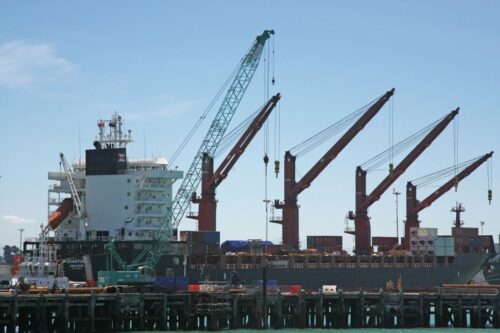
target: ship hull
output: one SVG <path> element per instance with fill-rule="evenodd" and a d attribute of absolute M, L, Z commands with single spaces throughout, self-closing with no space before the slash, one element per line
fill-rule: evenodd
<path fill-rule="evenodd" d="M 496 260 L 495 261 L 491 261 L 486 264 L 483 269 L 483 275 L 488 284 L 493 285 L 500 285 L 500 261 Z"/>
<path fill-rule="evenodd" d="M 400 278 L 402 287 L 406 289 L 430 289 L 446 284 L 466 284 L 480 271 L 482 256 L 473 255 L 468 258 L 457 258 L 464 261 L 463 265 L 444 267 L 418 268 L 411 267 L 401 268 L 300 268 L 276 269 L 270 268 L 266 269 L 266 278 L 270 280 L 276 280 L 279 285 L 300 285 L 304 288 L 312 290 L 320 288 L 324 285 L 336 285 L 340 288 L 347 289 L 374 289 L 385 288 L 389 280 L 395 283 Z M 197 283 L 202 280 L 229 281 L 232 275 L 236 274 L 239 283 L 251 285 L 254 280 L 263 280 L 263 269 L 240 269 L 232 270 L 210 269 L 188 269 L 186 273 L 191 283 Z"/>
<path fill-rule="evenodd" d="M 384 288 L 390 279 L 395 284 L 399 278 L 404 289 L 426 289 L 433 288 L 446 284 L 459 284 L 468 283 L 481 269 L 489 257 L 486 253 L 465 253 L 452 258 L 433 259 L 417 264 L 415 259 L 406 258 L 404 264 L 388 257 L 384 263 L 365 264 L 361 263 L 303 264 L 297 264 L 279 268 L 273 267 L 266 267 L 266 279 L 275 280 L 281 285 L 300 285 L 306 289 L 315 290 L 324 285 L 336 285 L 344 289 L 373 289 Z M 195 263 L 198 258 L 184 257 L 181 250 L 174 253 L 162 256 L 155 268 L 158 276 L 169 275 L 188 276 L 190 284 L 196 284 L 202 281 L 230 281 L 236 279 L 239 284 L 253 284 L 255 280 L 262 280 L 263 274 L 262 264 L 242 265 L 221 265 L 221 256 L 212 256 L 204 258 L 203 264 Z M 84 254 L 89 254 L 91 259 L 93 275 L 95 280 L 98 271 L 107 269 L 107 257 L 104 248 L 105 242 L 82 242 L 78 245 L 73 243 L 67 248 L 69 244 L 65 243 L 60 244 L 59 257 L 65 261 L 65 272 L 71 281 L 86 281 L 85 270 L 82 258 Z M 129 262 L 142 251 L 143 246 L 133 242 L 117 243 L 117 250 L 125 261 Z M 226 260 L 235 259 L 229 255 Z M 186 258 L 187 265 L 183 265 Z M 356 257 L 347 257 L 351 260 Z"/>

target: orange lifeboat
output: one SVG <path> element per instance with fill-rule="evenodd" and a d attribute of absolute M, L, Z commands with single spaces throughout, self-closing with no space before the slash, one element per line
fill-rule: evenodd
<path fill-rule="evenodd" d="M 67 198 L 65 199 L 64 199 L 59 207 L 56 211 L 52 213 L 48 220 L 48 223 L 52 230 L 55 230 L 69 214 L 73 209 L 73 201 L 71 198 Z"/>

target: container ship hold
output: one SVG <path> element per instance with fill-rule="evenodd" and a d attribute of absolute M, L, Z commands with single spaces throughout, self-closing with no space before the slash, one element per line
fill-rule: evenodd
<path fill-rule="evenodd" d="M 283 285 L 300 285 L 307 289 L 317 289 L 324 285 L 337 285 L 343 289 L 383 288 L 387 282 L 400 280 L 405 288 L 412 289 L 432 288 L 444 284 L 467 284 L 480 270 L 494 250 L 492 236 L 477 236 L 477 230 L 463 228 L 460 233 L 454 228 L 450 237 L 438 236 L 435 228 L 414 228 L 411 242 L 419 246 L 412 251 L 393 250 L 398 239 L 387 237 L 373 237 L 373 244 L 378 246 L 378 253 L 369 255 L 349 255 L 342 250 L 342 236 L 308 236 L 308 250 L 299 251 L 261 241 L 226 242 L 221 244 L 219 232 L 181 231 L 178 239 L 174 230 L 174 239 L 155 267 L 156 275 L 187 276 L 192 284 L 208 280 L 248 284 L 261 278 L 265 266 L 268 279 L 276 280 Z M 127 156 L 127 146 L 132 140 L 131 131 L 124 132 L 122 117 L 115 113 L 110 120 L 100 120 L 93 149 L 86 150 L 85 161 L 79 161 L 69 166 L 61 153 L 61 163 L 65 168 L 64 172 L 49 172 L 48 179 L 55 182 L 49 189 L 49 221 L 42 235 L 48 243 L 57 245 L 59 259 L 64 262 L 66 275 L 71 281 L 82 281 L 97 278 L 97 272 L 106 269 L 110 259 L 104 247 L 113 239 L 115 249 L 125 261 L 131 261 L 147 246 L 172 206 L 172 182 L 183 177 L 182 171 L 169 169 L 166 159 L 131 160 Z M 26 238 L 23 249 L 28 252 L 39 246 L 39 238 Z"/>

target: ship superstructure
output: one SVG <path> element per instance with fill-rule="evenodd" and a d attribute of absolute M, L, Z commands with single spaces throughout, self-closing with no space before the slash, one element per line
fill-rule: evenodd
<path fill-rule="evenodd" d="M 86 150 L 85 159 L 72 164 L 70 175 L 62 170 L 58 172 L 49 172 L 48 179 L 57 182 L 48 188 L 49 220 L 58 221 L 52 225 L 55 240 L 104 241 L 113 239 L 121 241 L 146 240 L 150 239 L 162 220 L 171 209 L 172 201 L 172 184 L 183 175 L 181 171 L 168 169 L 168 164 L 165 158 L 158 158 L 131 160 L 127 157 L 126 146 L 133 141 L 130 129 L 124 134 L 122 117 L 116 113 L 108 120 L 98 120 L 98 133 L 94 142 L 94 149 Z M 82 214 L 72 207 L 71 179 L 82 202 Z"/>

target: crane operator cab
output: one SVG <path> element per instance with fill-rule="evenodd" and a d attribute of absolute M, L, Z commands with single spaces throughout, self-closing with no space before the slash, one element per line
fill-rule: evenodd
<path fill-rule="evenodd" d="M 147 266 L 142 266 L 138 268 L 138 270 L 140 274 L 142 283 L 148 284 L 150 283 L 154 283 L 156 278 L 156 273 L 154 269 L 154 268 Z"/>

